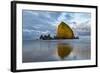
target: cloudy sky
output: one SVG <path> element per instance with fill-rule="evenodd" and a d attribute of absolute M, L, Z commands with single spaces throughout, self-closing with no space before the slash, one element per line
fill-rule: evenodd
<path fill-rule="evenodd" d="M 46 34 L 50 34 L 52 36 L 56 35 L 56 31 L 57 27 L 61 21 L 63 21 L 69 25 L 73 30 L 76 36 L 88 36 L 90 35 L 90 31 L 91 13 L 87 13 L 79 12 L 81 13 L 77 12 L 61 12 L 45 11 L 37 11 L 27 10 L 23 10 L 22 15 L 23 29 L 22 33 L 23 31 L 23 39 L 25 40 L 38 39 L 41 34 L 43 35 Z"/>

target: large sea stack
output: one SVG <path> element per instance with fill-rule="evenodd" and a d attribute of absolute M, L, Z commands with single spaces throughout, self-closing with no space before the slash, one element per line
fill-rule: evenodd
<path fill-rule="evenodd" d="M 69 24 L 64 23 L 66 22 L 61 22 L 58 26 L 57 31 L 57 35 L 56 35 L 58 39 L 74 39 L 74 34 L 72 30 L 68 25 Z"/>

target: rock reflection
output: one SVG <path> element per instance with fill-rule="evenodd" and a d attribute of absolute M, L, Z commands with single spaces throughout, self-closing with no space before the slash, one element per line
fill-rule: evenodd
<path fill-rule="evenodd" d="M 59 56 L 63 61 L 64 58 L 69 56 L 73 49 L 72 46 L 71 46 L 68 44 L 63 43 L 59 43 L 57 46 L 58 57 Z"/>

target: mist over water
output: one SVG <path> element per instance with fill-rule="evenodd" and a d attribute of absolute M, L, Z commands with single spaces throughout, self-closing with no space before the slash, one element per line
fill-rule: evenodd
<path fill-rule="evenodd" d="M 62 40 L 23 40 L 22 56 L 23 60 L 22 58 L 23 63 L 30 62 L 40 62 L 55 61 L 65 61 L 69 60 L 67 61 L 72 60 L 86 60 L 90 59 L 91 55 L 91 49 L 90 45 L 91 47 L 90 37 L 81 37 L 78 39 L 70 39 L 64 40 L 66 39 Z"/>

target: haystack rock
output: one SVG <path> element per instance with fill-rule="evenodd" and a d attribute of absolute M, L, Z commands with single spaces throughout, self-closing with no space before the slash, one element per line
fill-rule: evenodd
<path fill-rule="evenodd" d="M 57 31 L 57 35 L 56 35 L 58 39 L 74 39 L 74 34 L 72 30 L 68 25 L 69 24 L 63 23 L 65 22 L 61 22 L 58 26 Z"/>

